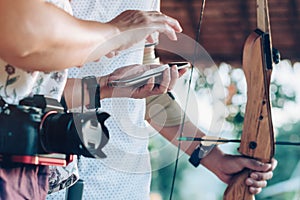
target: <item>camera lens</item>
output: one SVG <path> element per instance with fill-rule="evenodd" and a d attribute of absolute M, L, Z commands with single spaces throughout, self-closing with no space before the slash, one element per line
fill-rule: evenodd
<path fill-rule="evenodd" d="M 110 115 L 106 113 L 101 113 L 91 112 L 89 113 L 52 113 L 46 114 L 41 124 L 41 129 L 40 134 L 42 146 L 47 153 L 56 153 L 71 154 L 82 155 L 86 157 L 98 158 L 102 158 L 106 157 L 102 150 L 103 146 L 108 142 L 109 136 L 107 128 L 104 126 L 104 122 Z"/>

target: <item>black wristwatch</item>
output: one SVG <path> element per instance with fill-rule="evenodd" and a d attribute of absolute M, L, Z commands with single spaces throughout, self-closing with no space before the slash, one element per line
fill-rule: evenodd
<path fill-rule="evenodd" d="M 87 106 L 88 109 L 100 108 L 101 107 L 100 102 L 100 85 L 99 85 L 95 76 L 87 76 L 82 78 L 82 103 L 84 106 L 84 85 L 86 85 L 88 92 L 90 101 L 88 105 Z"/>
<path fill-rule="evenodd" d="M 204 146 L 200 143 L 196 148 L 191 155 L 189 159 L 189 161 L 194 167 L 198 167 L 199 166 L 202 159 L 203 158 L 207 155 L 212 148 L 211 146 Z"/>

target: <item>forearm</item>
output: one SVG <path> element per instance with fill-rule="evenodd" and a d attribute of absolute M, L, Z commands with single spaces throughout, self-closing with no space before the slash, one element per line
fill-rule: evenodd
<path fill-rule="evenodd" d="M 67 13 L 53 5 L 39 0 L 18 0 L 14 1 L 8 0 L 0 0 L 0 11 L 1 15 L 0 20 L 1 31 L 0 50 L 0 57 L 7 62 L 18 67 L 29 71 L 34 70 L 48 71 L 59 70 L 73 66 L 80 66 L 88 60 L 90 54 L 99 46 L 103 44 L 103 48 L 98 49 L 98 58 L 117 48 L 116 44 L 105 43 L 108 39 L 118 34 L 118 29 L 113 25 L 76 19 Z"/>
<path fill-rule="evenodd" d="M 159 125 L 152 121 L 148 121 L 152 127 L 156 130 L 165 138 L 169 141 L 177 147 L 179 142 L 178 139 L 180 136 L 181 129 L 181 125 L 177 125 L 168 127 L 163 127 Z M 205 134 L 195 127 L 192 122 L 188 121 L 184 123 L 184 126 L 182 134 L 183 137 L 201 137 L 205 135 Z M 200 142 L 181 142 L 181 150 L 185 152 L 186 154 L 191 155 L 199 143 Z"/>
<path fill-rule="evenodd" d="M 180 136 L 181 126 L 181 125 L 174 126 L 170 127 L 163 127 L 153 123 L 154 122 L 147 121 L 150 122 L 152 127 L 153 127 L 165 138 L 177 147 L 179 142 L 177 138 Z M 201 164 L 211 171 L 215 172 L 216 170 L 217 169 L 213 166 L 217 166 L 220 162 L 220 160 L 224 155 L 224 153 L 216 146 L 201 160 Z M 184 123 L 184 126 L 182 134 L 183 137 L 203 137 L 205 134 L 195 126 L 192 122 L 188 121 Z M 199 144 L 200 143 L 196 141 L 194 142 L 184 141 L 186 142 L 181 142 L 180 149 L 186 153 L 186 154 L 191 155 L 196 148 Z"/>

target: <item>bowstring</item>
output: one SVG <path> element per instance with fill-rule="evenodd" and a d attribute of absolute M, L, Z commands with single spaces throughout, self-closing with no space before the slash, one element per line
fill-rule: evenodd
<path fill-rule="evenodd" d="M 192 64 L 190 73 L 189 78 L 188 85 L 188 89 L 185 104 L 183 117 L 181 121 L 182 126 L 181 124 L 180 130 L 179 137 L 182 137 L 183 134 L 184 124 L 186 118 L 186 114 L 190 93 L 192 80 L 193 76 L 194 66 L 196 60 L 197 54 L 197 45 L 200 41 L 200 37 L 201 27 L 203 19 L 205 6 L 206 0 L 202 0 L 202 1 L 197 29 L 195 42 L 194 51 L 192 59 Z M 173 193 L 175 184 L 176 176 L 178 165 L 179 156 L 181 148 L 181 142 L 183 141 L 178 141 L 177 151 L 174 169 L 170 193 L 169 200 L 172 200 Z"/>

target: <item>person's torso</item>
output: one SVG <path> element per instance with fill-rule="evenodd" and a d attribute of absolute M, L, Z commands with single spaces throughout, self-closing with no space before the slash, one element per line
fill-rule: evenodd
<path fill-rule="evenodd" d="M 148 135 L 145 129 L 144 115 L 145 109 L 145 101 L 142 99 L 120 98 L 112 98 L 110 99 L 105 99 L 101 101 L 102 110 L 108 112 L 111 116 L 106 122 L 110 135 L 110 140 L 103 150 L 107 154 L 107 158 L 101 160 L 97 160 L 82 158 L 79 168 L 80 175 L 86 182 L 86 187 L 84 193 L 84 199 L 137 199 L 149 199 L 151 172 L 148 150 Z M 156 10 L 156 0 L 131 0 L 125 1 L 95 0 L 91 1 L 83 0 L 74 0 L 72 3 L 73 12 L 75 16 L 83 19 L 100 21 L 101 22 L 107 22 L 125 10 Z M 76 68 L 70 69 L 69 76 L 73 78 L 91 75 L 99 76 L 108 74 L 118 68 L 129 65 L 136 64 L 142 64 L 143 57 L 144 41 L 128 49 L 123 51 L 117 56 L 109 59 L 105 57 L 101 58 L 99 62 L 88 63 L 80 69 Z"/>

